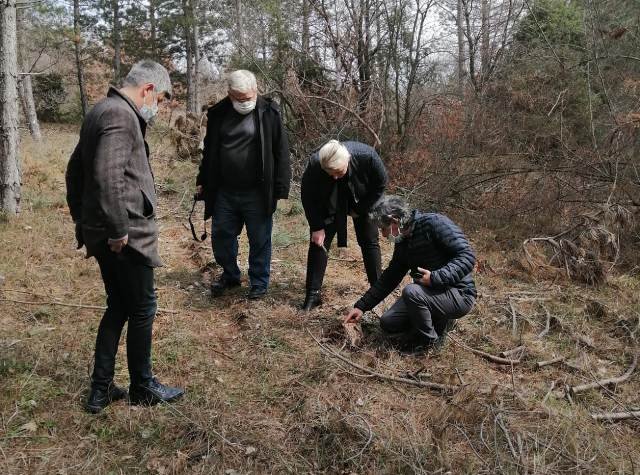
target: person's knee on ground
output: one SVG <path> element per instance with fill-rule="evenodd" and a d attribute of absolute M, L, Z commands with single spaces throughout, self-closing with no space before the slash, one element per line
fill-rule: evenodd
<path fill-rule="evenodd" d="M 408 332 L 410 328 L 406 321 L 402 319 L 388 311 L 380 317 L 380 326 L 381 330 L 385 333 L 385 336 L 391 337 L 400 334 L 404 334 Z"/>

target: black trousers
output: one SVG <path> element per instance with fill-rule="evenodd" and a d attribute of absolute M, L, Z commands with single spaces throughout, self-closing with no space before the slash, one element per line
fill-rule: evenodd
<path fill-rule="evenodd" d="M 93 387 L 106 389 L 113 382 L 115 361 L 119 341 L 124 324 L 128 321 L 127 342 L 127 359 L 131 386 L 137 386 L 152 379 L 151 357 L 152 327 L 157 308 L 153 268 L 141 263 L 135 251 L 126 247 L 118 254 L 108 251 L 96 257 L 99 265 L 107 297 L 107 308 L 100 323 L 96 341 L 94 370 L 91 378 Z"/>
<path fill-rule="evenodd" d="M 381 256 L 378 235 L 378 230 L 376 225 L 370 221 L 368 217 L 354 217 L 353 220 L 357 241 L 361 249 L 368 281 L 372 285 L 376 282 L 381 273 Z M 328 261 L 328 257 L 322 248 L 310 242 L 308 253 L 307 266 L 306 287 L 307 291 L 315 291 L 321 289 Z M 332 223 L 325 226 L 325 239 L 324 244 L 326 249 L 329 250 L 336 233 L 336 226 Z"/>
<path fill-rule="evenodd" d="M 449 319 L 457 319 L 467 314 L 472 308 L 475 302 L 475 298 L 455 288 L 441 289 L 434 289 L 415 283 L 407 285 L 403 290 L 401 297 L 383 314 L 380 320 L 381 328 L 386 332 L 394 334 L 401 333 L 406 333 L 419 340 L 429 343 L 437 340 L 442 333 Z"/>

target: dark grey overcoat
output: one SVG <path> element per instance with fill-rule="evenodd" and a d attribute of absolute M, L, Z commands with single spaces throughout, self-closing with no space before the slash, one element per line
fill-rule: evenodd
<path fill-rule="evenodd" d="M 140 115 L 138 109 L 130 99 L 112 87 L 105 98 L 98 102 L 87 115 L 82 125 L 79 141 L 69 161 L 66 172 L 67 200 L 75 224 L 79 248 L 83 243 L 87 250 L 87 258 L 108 251 L 108 238 L 117 239 L 128 235 L 128 245 L 145 264 L 155 267 L 162 265 L 158 252 L 158 232 L 155 216 L 157 202 L 154 179 L 149 160 L 149 149 L 145 140 L 146 122 Z"/>

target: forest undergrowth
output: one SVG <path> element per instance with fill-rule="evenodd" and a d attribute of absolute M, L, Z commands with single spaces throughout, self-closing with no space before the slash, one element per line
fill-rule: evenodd
<path fill-rule="evenodd" d="M 218 275 L 208 243 L 193 242 L 186 223 L 197 165 L 173 160 L 168 139 L 156 131 L 151 138 L 152 158 L 159 198 L 160 251 L 165 264 L 156 274 L 160 308 L 154 328 L 154 371 L 162 381 L 187 388 L 186 396 L 177 404 L 143 408 L 116 402 L 98 417 L 82 411 L 104 293 L 96 263 L 75 249 L 72 224 L 64 197 L 64 170 L 78 133 L 74 127 L 48 126 L 42 146 L 23 138 L 23 208 L 20 216 L 0 222 L 0 458 L 5 473 L 156 473 L 359 473 L 638 473 L 640 465 L 640 382 L 635 371 L 640 329 L 640 279 L 634 274 L 615 274 L 601 287 L 578 285 L 559 276 L 531 276 L 522 265 L 522 247 L 504 245 L 495 229 L 467 229 L 479 259 L 475 277 L 480 294 L 473 312 L 461 320 L 442 352 L 419 358 L 402 356 L 382 339 L 376 320 L 393 296 L 366 317 L 362 347 L 350 350 L 343 341 L 338 320 L 366 288 L 366 278 L 354 238 L 345 252 L 332 251 L 325 284 L 325 304 L 310 314 L 301 314 L 308 233 L 300 202 L 294 197 L 280 205 L 275 217 L 272 285 L 268 297 L 255 303 L 245 300 L 246 280 L 241 289 L 212 302 L 207 284 Z M 119 352 L 116 383 L 128 384 L 124 343 Z M 241 264 L 246 272 L 247 242 L 241 235 Z M 441 391 L 420 387 L 422 382 L 440 383 Z M 388 262 L 392 248 L 383 243 L 383 261 Z M 629 413 L 623 420 L 611 421 L 612 413 Z M 464 215 L 455 218 L 465 228 Z"/>

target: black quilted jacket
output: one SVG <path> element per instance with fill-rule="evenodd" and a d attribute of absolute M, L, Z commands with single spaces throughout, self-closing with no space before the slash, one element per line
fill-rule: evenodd
<path fill-rule="evenodd" d="M 373 205 L 383 195 L 388 179 L 384 164 L 373 147 L 359 142 L 348 141 L 343 143 L 351 155 L 347 175 L 348 183 L 355 206 L 354 212 L 362 216 L 367 214 Z M 301 200 L 312 232 L 325 228 L 330 212 L 330 196 L 337 183 L 332 177 L 321 168 L 317 150 L 312 156 L 305 170 L 302 179 Z"/>
<path fill-rule="evenodd" d="M 370 310 L 390 294 L 401 282 L 407 273 L 420 267 L 431 271 L 431 287 L 436 288 L 457 288 L 475 297 L 476 293 L 475 286 L 471 273 L 475 264 L 475 255 L 468 241 L 460 228 L 447 217 L 436 213 L 421 213 L 414 210 L 414 227 L 412 233 L 401 242 L 395 245 L 394 252 L 391 261 L 378 280 L 354 306 L 364 311 Z"/>

